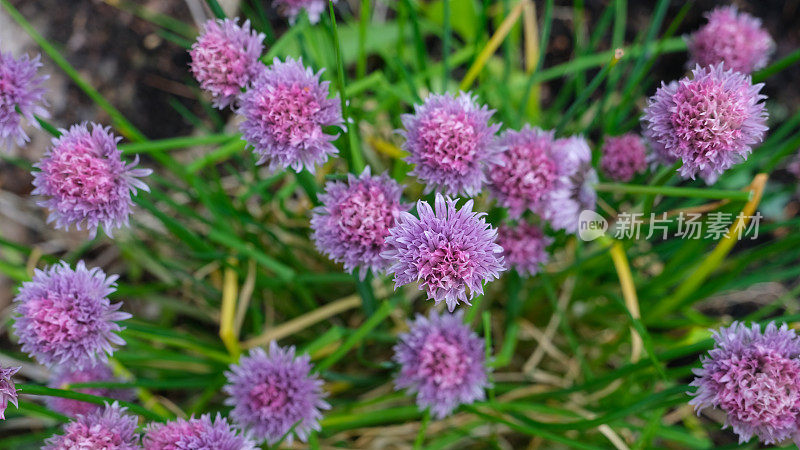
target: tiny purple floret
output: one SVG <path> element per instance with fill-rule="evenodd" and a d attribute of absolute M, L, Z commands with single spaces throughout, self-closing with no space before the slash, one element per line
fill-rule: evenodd
<path fill-rule="evenodd" d="M 115 291 L 117 275 L 108 276 L 99 268 L 88 269 L 81 260 L 73 271 L 65 261 L 41 270 L 35 270 L 32 281 L 24 282 L 14 300 L 17 304 L 14 329 L 23 350 L 42 364 L 51 368 L 60 365 L 67 365 L 74 369 L 88 368 L 98 363 L 107 363 L 107 358 L 115 351 L 115 346 L 124 345 L 125 341 L 116 334 L 123 329 L 117 322 L 131 318 L 130 314 L 120 311 L 121 303 L 111 303 L 107 297 Z"/>
<path fill-rule="evenodd" d="M 22 367 L 8 367 L 4 368 L 0 365 L 0 420 L 5 420 L 5 413 L 9 402 L 18 408 L 18 393 L 12 378 Z"/>

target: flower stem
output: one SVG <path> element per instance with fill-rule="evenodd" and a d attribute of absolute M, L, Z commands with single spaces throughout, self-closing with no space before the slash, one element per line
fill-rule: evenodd
<path fill-rule="evenodd" d="M 693 188 L 665 186 L 654 186 L 608 183 L 600 183 L 595 185 L 596 191 L 634 194 L 657 195 L 692 198 L 715 199 L 725 199 L 737 201 L 748 201 L 751 197 L 752 193 L 749 191 L 737 191 L 714 189 Z"/>

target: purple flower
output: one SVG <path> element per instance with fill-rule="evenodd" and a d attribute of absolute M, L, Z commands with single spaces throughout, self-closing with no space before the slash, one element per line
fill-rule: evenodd
<path fill-rule="evenodd" d="M 129 218 L 133 202 L 130 195 L 135 195 L 138 189 L 149 192 L 148 186 L 137 178 L 148 176 L 152 171 L 148 169 L 135 168 L 138 163 L 138 155 L 132 163 L 125 163 L 116 144 L 121 139 L 113 135 L 108 128 L 92 123 L 91 133 L 85 124 L 74 125 L 68 130 L 61 130 L 63 136 L 52 139 L 52 146 L 40 161 L 33 166 L 40 170 L 33 172 L 33 194 L 46 197 L 37 204 L 50 209 L 49 222 L 55 221 L 57 229 L 69 229 L 72 224 L 79 230 L 85 227 L 94 237 L 100 224 L 108 236 L 112 236 L 113 229 L 129 225 Z"/>
<path fill-rule="evenodd" d="M 775 44 L 767 31 L 762 28 L 761 20 L 745 13 L 740 13 L 735 6 L 717 7 L 706 15 L 708 23 L 686 39 L 689 53 L 689 66 L 699 65 L 704 67 L 724 63 L 725 67 L 741 73 L 747 74 L 764 67 L 775 48 Z"/>
<path fill-rule="evenodd" d="M 305 9 L 308 15 L 311 24 L 315 24 L 319 22 L 321 14 L 325 12 L 328 6 L 328 0 L 274 0 L 273 3 L 281 15 L 289 19 L 290 24 L 294 25 L 302 9 Z M 333 4 L 337 3 L 337 0 L 332 0 Z"/>
<path fill-rule="evenodd" d="M 645 171 L 647 167 L 647 151 L 641 138 L 637 135 L 633 133 L 628 133 L 617 137 L 608 137 L 603 145 L 602 152 L 601 166 L 606 175 L 613 180 L 626 182 L 631 180 L 637 173 L 641 173 Z"/>
<path fill-rule="evenodd" d="M 553 132 L 530 127 L 526 125 L 521 131 L 507 130 L 500 136 L 500 145 L 507 150 L 501 154 L 502 164 L 491 167 L 488 172 L 490 182 L 489 189 L 500 205 L 507 207 L 511 218 L 517 218 L 527 210 L 537 210 L 546 195 L 554 186 L 557 175 L 556 161 L 551 157 L 551 149 L 554 143 Z"/>
<path fill-rule="evenodd" d="M 250 29 L 250 23 L 246 20 L 240 28 L 236 20 L 224 19 L 208 20 L 201 35 L 191 47 L 190 54 L 191 58 L 190 69 L 202 88 L 212 94 L 215 107 L 222 109 L 232 104 L 244 88 L 248 87 L 264 67 L 259 59 L 263 50 L 263 42 L 265 35 Z"/>
<path fill-rule="evenodd" d="M 282 348 L 272 341 L 268 353 L 261 348 L 253 348 L 248 356 L 242 357 L 238 363 L 230 366 L 231 371 L 225 373 L 229 383 L 222 389 L 229 397 L 225 400 L 225 404 L 234 406 L 230 414 L 235 423 L 242 428 L 252 431 L 254 437 L 260 440 L 266 439 L 269 444 L 275 444 L 296 424 L 292 433 L 285 439 L 290 445 L 295 434 L 300 441 L 305 442 L 312 430 L 320 430 L 319 420 L 323 417 L 320 410 L 331 408 L 324 400 L 323 381 L 311 372 L 312 366 L 308 355 L 295 357 L 295 347 Z"/>
<path fill-rule="evenodd" d="M 51 266 L 43 270 L 36 270 L 32 280 L 24 283 L 15 299 L 18 316 L 14 324 L 14 328 L 24 351 L 46 366 L 66 365 L 77 370 L 90 367 L 98 362 L 106 363 L 108 355 L 113 353 L 116 345 L 124 345 L 125 341 L 115 333 L 124 329 L 114 322 L 128 319 L 132 315 L 119 311 L 121 303 L 111 304 L 107 296 L 115 291 L 116 274 L 108 277 L 100 268 L 87 269 L 81 260 L 73 271 L 63 260 L 60 264 Z"/>
<path fill-rule="evenodd" d="M 749 328 L 735 321 L 730 327 L 714 332 L 715 345 L 707 357 L 701 357 L 702 368 L 693 370 L 697 377 L 690 385 L 698 387 L 690 403 L 699 411 L 708 407 L 720 408 L 728 414 L 724 428 L 730 425 L 739 437 L 740 443 L 748 441 L 753 435 L 766 444 L 778 443 L 797 433 L 800 417 L 800 338 L 784 324 L 779 328 L 773 323 L 768 324 L 762 333 L 758 323 Z"/>
<path fill-rule="evenodd" d="M 63 425 L 63 434 L 51 437 L 45 443 L 41 450 L 63 450 L 92 449 L 115 450 L 135 450 L 140 448 L 138 444 L 139 437 L 136 433 L 137 417 L 125 413 L 126 409 L 115 402 L 111 405 L 107 404 L 103 408 L 86 415 L 80 415 L 73 421 Z"/>
<path fill-rule="evenodd" d="M 326 186 L 326 192 L 320 196 L 321 206 L 314 209 L 311 220 L 312 236 L 318 249 L 329 256 L 335 261 L 344 263 L 344 269 L 350 272 L 360 265 L 359 276 L 363 280 L 370 268 L 375 273 L 382 273 L 390 263 L 379 255 L 386 248 L 385 239 L 400 212 L 410 209 L 409 205 L 400 202 L 402 187 L 385 173 L 379 176 L 372 176 L 367 166 L 359 177 L 349 174 L 347 184 L 340 182 L 329 182 Z"/>
<path fill-rule="evenodd" d="M 554 229 L 562 229 L 570 233 L 577 232 L 579 214 L 584 210 L 594 210 L 597 197 L 594 187 L 598 180 L 597 175 L 591 164 L 591 151 L 585 139 L 577 136 L 555 140 L 552 150 L 552 157 L 557 163 L 557 177 L 554 187 L 548 193 L 539 214 L 548 221 Z"/>
<path fill-rule="evenodd" d="M 18 396 L 16 388 L 12 378 L 22 367 L 12 367 L 4 368 L 0 366 L 0 420 L 5 420 L 5 411 L 7 408 L 9 402 L 18 408 Z"/>
<path fill-rule="evenodd" d="M 415 321 L 409 323 L 410 331 L 399 336 L 399 341 L 394 347 L 393 360 L 402 366 L 395 380 L 395 389 L 408 389 L 409 393 L 416 394 L 417 405 L 422 409 L 430 407 L 433 416 L 440 419 L 446 417 L 461 404 L 468 404 L 484 399 L 486 389 L 489 385 L 487 368 L 485 364 L 485 350 L 483 340 L 464 323 L 462 311 L 452 314 L 439 314 L 432 310 L 428 317 L 417 315 Z"/>
<path fill-rule="evenodd" d="M 387 249 L 381 255 L 392 263 L 388 271 L 394 274 L 395 288 L 418 281 L 420 290 L 425 289 L 429 298 L 437 304 L 444 299 L 451 313 L 461 301 L 469 305 L 475 295 L 483 295 L 483 283 L 496 279 L 505 268 L 502 255 L 502 248 L 496 243 L 497 231 L 484 220 L 485 213 L 472 212 L 473 200 L 467 201 L 461 209 L 457 208 L 457 200 L 437 194 L 435 200 L 435 212 L 426 201 L 417 201 L 418 218 L 407 212 L 402 212 L 386 239 Z"/>
<path fill-rule="evenodd" d="M 698 174 L 710 182 L 733 165 L 742 161 L 751 153 L 753 145 L 762 141 L 767 128 L 766 124 L 767 114 L 763 101 L 766 97 L 758 93 L 764 84 L 752 84 L 750 77 L 731 70 L 724 71 L 723 64 L 707 68 L 695 67 L 692 79 L 686 78 L 677 83 L 663 84 L 649 101 L 643 117 L 644 124 L 648 130 L 647 136 L 664 159 L 682 160 L 683 164 L 679 171 L 681 176 L 694 178 Z"/>
<path fill-rule="evenodd" d="M 204 414 L 198 419 L 193 417 L 188 420 L 179 419 L 166 423 L 152 423 L 146 427 L 143 442 L 143 450 L 253 450 L 257 448 L 255 444 L 246 434 L 237 432 L 218 412 L 216 418 L 212 421 L 210 414 Z"/>
<path fill-rule="evenodd" d="M 545 236 L 540 227 L 524 222 L 515 226 L 501 225 L 498 229 L 498 243 L 503 249 L 503 255 L 507 264 L 515 269 L 522 275 L 534 276 L 539 272 L 541 265 L 546 264 L 549 258 L 547 247 L 553 242 L 552 238 Z"/>
<path fill-rule="evenodd" d="M 36 121 L 35 114 L 47 119 L 49 114 L 45 107 L 47 103 L 44 97 L 45 90 L 42 85 L 48 76 L 37 76 L 37 70 L 42 66 L 39 56 L 31 60 L 26 54 L 16 60 L 11 53 L 0 53 L 0 147 L 11 148 L 14 144 L 21 146 L 30 140 L 22 127 L 21 117 L 25 118 L 30 125 L 38 128 L 40 124 Z"/>
<path fill-rule="evenodd" d="M 283 62 L 276 58 L 272 66 L 265 70 L 255 81 L 253 87 L 242 94 L 238 111 L 244 118 L 240 128 L 246 141 L 253 146 L 259 158 L 258 164 L 268 163 L 270 170 L 283 170 L 290 167 L 298 173 L 304 168 L 313 173 L 317 164 L 323 164 L 332 155 L 336 155 L 339 151 L 331 144 L 339 135 L 326 134 L 323 127 L 342 127 L 343 121 L 339 97 L 329 98 L 329 82 L 320 80 L 321 71 L 317 73 L 303 65 L 301 60 L 287 59 Z"/>
<path fill-rule="evenodd" d="M 410 154 L 405 160 L 415 166 L 410 173 L 416 176 L 426 185 L 425 193 L 440 189 L 444 194 L 473 196 L 479 193 L 487 179 L 484 172 L 493 165 L 502 163 L 500 153 L 504 150 L 495 136 L 501 125 L 488 123 L 494 111 L 477 104 L 477 98 L 462 92 L 455 98 L 449 94 L 440 95 L 431 94 L 422 105 L 415 105 L 415 114 L 403 114 L 401 118 L 405 129 L 398 131 L 407 139 L 402 148 Z"/>
<path fill-rule="evenodd" d="M 80 383 L 104 381 L 120 381 L 114 377 L 110 368 L 105 364 L 100 364 L 76 370 L 68 364 L 57 368 L 48 385 L 50 388 L 64 389 L 75 383 Z M 49 409 L 71 417 L 88 414 L 100 408 L 100 405 L 81 401 L 58 397 L 46 397 L 45 401 Z M 131 399 L 133 393 L 129 390 L 114 389 L 97 387 L 88 387 L 84 388 L 71 388 L 72 391 L 89 394 L 97 396 L 108 397 L 126 401 Z"/>

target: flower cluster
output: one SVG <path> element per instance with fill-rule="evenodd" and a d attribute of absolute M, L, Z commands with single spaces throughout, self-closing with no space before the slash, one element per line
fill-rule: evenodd
<path fill-rule="evenodd" d="M 217 414 L 216 418 L 212 421 L 210 414 L 204 414 L 199 419 L 192 417 L 187 420 L 179 419 L 166 423 L 154 423 L 147 426 L 143 439 L 143 450 L 254 450 L 259 447 L 245 434 L 238 432 L 224 418 Z"/>
<path fill-rule="evenodd" d="M 248 87 L 264 67 L 259 59 L 263 50 L 264 35 L 251 30 L 249 21 L 245 21 L 241 27 L 231 19 L 206 21 L 203 31 L 191 48 L 190 54 L 191 58 L 190 69 L 202 88 L 212 94 L 215 106 L 221 109 L 231 105 L 244 88 Z"/>
<path fill-rule="evenodd" d="M 763 101 L 766 97 L 759 92 L 764 84 L 753 85 L 749 76 L 726 69 L 720 64 L 706 68 L 697 66 L 692 72 L 692 78 L 685 78 L 680 81 L 662 85 L 650 100 L 643 116 L 643 121 L 648 130 L 647 136 L 663 160 L 680 160 L 684 163 L 679 170 L 681 176 L 694 178 L 698 174 L 712 184 L 722 172 L 742 161 L 751 153 L 753 145 L 762 141 L 767 128 L 766 124 L 767 114 Z"/>
<path fill-rule="evenodd" d="M 594 186 L 598 181 L 597 175 L 591 164 L 591 151 L 585 139 L 578 136 L 573 136 L 568 138 L 559 139 L 555 142 L 551 151 L 552 157 L 559 162 L 557 166 L 557 176 L 553 187 L 548 193 L 540 215 L 550 223 L 554 229 L 562 229 L 570 233 L 576 233 L 581 211 L 586 210 L 594 210 L 597 198 Z"/>
<path fill-rule="evenodd" d="M 690 58 L 689 65 L 711 66 L 723 63 L 726 68 L 746 74 L 762 68 L 766 65 L 775 47 L 775 43 L 767 32 L 761 27 L 761 20 L 748 14 L 739 12 L 735 6 L 718 7 L 706 15 L 708 23 L 690 36 L 687 40 L 687 44 Z"/>
<path fill-rule="evenodd" d="M 20 369 L 22 367 L 8 367 L 4 368 L 0 365 L 0 420 L 5 420 L 5 411 L 7 408 L 10 401 L 16 408 L 18 405 L 18 396 L 16 388 L 12 378 Z"/>
<path fill-rule="evenodd" d="M 631 180 L 637 173 L 641 173 L 645 171 L 647 167 L 647 152 L 644 144 L 639 136 L 633 133 L 628 133 L 621 136 L 607 138 L 602 148 L 602 158 L 600 162 L 602 169 L 607 176 L 613 180 L 626 182 Z"/>
<path fill-rule="evenodd" d="M 42 85 L 48 77 L 38 75 L 38 69 L 42 66 L 39 56 L 31 60 L 26 54 L 16 60 L 11 53 L 0 53 L 0 147 L 10 148 L 15 144 L 21 146 L 28 142 L 29 138 L 22 126 L 21 118 L 24 117 L 28 124 L 37 127 L 39 126 L 35 116 L 37 115 L 43 118 L 49 117 L 49 112 L 44 108 L 47 104 L 44 98 L 45 90 Z"/>
<path fill-rule="evenodd" d="M 715 345 L 707 357 L 701 358 L 702 368 L 693 370 L 697 377 L 690 385 L 698 387 L 690 403 L 699 411 L 708 407 L 721 408 L 727 415 L 726 426 L 731 426 L 742 444 L 755 435 L 766 444 L 778 443 L 796 434 L 800 426 L 800 338 L 784 324 L 779 328 L 773 323 L 768 324 L 763 331 L 757 323 L 750 327 L 734 322 L 730 327 L 721 329 L 714 334 Z"/>
<path fill-rule="evenodd" d="M 539 272 L 541 265 L 546 264 L 549 258 L 547 247 L 553 242 L 552 238 L 545 236 L 540 228 L 528 223 L 521 223 L 515 226 L 501 225 L 498 229 L 498 244 L 503 248 L 503 256 L 508 266 L 516 269 L 520 274 L 532 276 Z"/>
<path fill-rule="evenodd" d="M 18 316 L 13 326 L 23 350 L 43 364 L 50 367 L 66 364 L 75 369 L 89 368 L 99 362 L 106 363 L 108 355 L 114 353 L 114 347 L 126 343 L 115 333 L 123 329 L 116 322 L 128 319 L 132 315 L 119 311 L 121 303 L 111 304 L 107 296 L 115 291 L 116 275 L 108 276 L 98 268 L 88 269 L 81 260 L 73 271 L 66 262 L 41 270 L 36 269 L 32 281 L 24 283 L 15 299 Z"/>
<path fill-rule="evenodd" d="M 258 164 L 267 163 L 271 170 L 283 170 L 290 167 L 297 172 L 306 169 L 313 173 L 316 165 L 324 163 L 329 157 L 339 152 L 331 142 L 338 136 L 325 133 L 325 127 L 340 127 L 344 124 L 338 96 L 329 99 L 329 82 L 320 80 L 321 72 L 314 73 L 312 69 L 305 67 L 300 60 L 289 58 L 283 61 L 276 58 L 271 67 L 265 69 L 253 83 L 253 87 L 241 95 L 238 112 L 244 119 L 239 126 L 245 140 L 252 145 L 259 159 Z"/>
<path fill-rule="evenodd" d="M 393 263 L 387 271 L 394 274 L 395 287 L 417 282 L 437 304 L 442 301 L 446 302 L 448 309 L 452 312 L 459 303 L 469 304 L 475 296 L 483 294 L 483 283 L 496 279 L 505 268 L 502 255 L 502 248 L 496 244 L 497 231 L 486 222 L 484 213 L 472 212 L 473 201 L 469 200 L 459 209 L 455 200 L 437 193 L 435 199 L 435 210 L 425 201 L 417 201 L 418 218 L 403 211 L 386 239 L 387 249 L 381 254 Z"/>
<path fill-rule="evenodd" d="M 489 385 L 483 340 L 464 323 L 462 311 L 453 314 L 431 312 L 427 318 L 419 314 L 414 321 L 409 323 L 410 331 L 400 335 L 398 343 L 394 348 L 394 359 L 401 367 L 395 381 L 395 389 L 408 389 L 409 393 L 416 394 L 416 401 L 420 409 L 430 408 L 434 418 L 445 418 L 459 405 L 468 404 L 484 399 L 485 390 Z"/>
<path fill-rule="evenodd" d="M 54 436 L 47 440 L 42 450 L 106 449 L 111 450 L 136 450 L 140 448 L 138 444 L 139 437 L 136 432 L 137 424 L 136 416 L 125 414 L 126 408 L 119 406 L 117 401 L 110 405 L 106 404 L 103 409 L 99 409 L 87 415 L 80 415 L 73 421 L 63 425 L 63 434 Z"/>
<path fill-rule="evenodd" d="M 380 254 L 386 249 L 385 240 L 400 213 L 409 209 L 408 205 L 402 204 L 400 200 L 402 189 L 400 185 L 385 174 L 373 177 L 368 166 L 358 178 L 350 173 L 346 184 L 341 182 L 329 182 L 326 186 L 325 193 L 319 196 L 322 206 L 315 208 L 311 219 L 312 237 L 320 251 L 329 255 L 335 262 L 343 262 L 345 271 L 351 271 L 360 266 L 359 275 L 362 281 L 370 268 L 374 274 L 383 273 L 389 263 Z"/>
<path fill-rule="evenodd" d="M 38 170 L 33 172 L 35 190 L 31 193 L 45 197 L 38 204 L 50 210 L 49 221 L 55 222 L 56 228 L 69 229 L 73 224 L 79 229 L 85 227 L 94 236 L 101 225 L 108 236 L 112 236 L 113 229 L 129 225 L 132 202 L 131 195 L 136 195 L 137 189 L 149 192 L 148 186 L 137 178 L 147 176 L 151 173 L 150 169 L 135 168 L 138 163 L 138 157 L 131 163 L 124 163 L 117 145 L 120 138 L 113 135 L 109 129 L 93 123 L 91 132 L 85 124 L 73 125 L 69 130 L 60 130 L 64 134 L 52 140 L 52 145 L 40 162 L 34 165 Z"/>
<path fill-rule="evenodd" d="M 47 386 L 53 388 L 62 389 L 74 383 L 81 383 L 105 381 L 117 381 L 108 365 L 99 364 L 76 370 L 68 364 L 58 367 Z M 46 404 L 52 410 L 71 417 L 88 414 L 101 407 L 97 404 L 59 397 L 46 397 Z M 98 387 L 75 388 L 74 391 L 93 395 L 114 398 L 120 400 L 131 400 L 131 391 Z"/>
<path fill-rule="evenodd" d="M 281 348 L 275 342 L 271 342 L 268 353 L 260 348 L 253 349 L 236 364 L 230 365 L 230 371 L 225 373 L 228 383 L 222 390 L 228 395 L 225 403 L 234 407 L 230 415 L 237 425 L 252 432 L 256 439 L 265 440 L 270 444 L 276 443 L 293 428 L 293 433 L 286 437 L 286 442 L 291 443 L 296 435 L 300 441 L 306 442 L 310 431 L 320 429 L 319 421 L 322 417 L 321 410 L 331 408 L 323 399 L 322 381 L 311 373 L 312 366 L 308 355 L 295 357 L 295 347 Z"/>
<path fill-rule="evenodd" d="M 405 161 L 415 166 L 410 173 L 418 177 L 426 185 L 426 192 L 436 190 L 448 195 L 462 195 L 473 196 L 480 192 L 486 180 L 485 170 L 491 166 L 502 162 L 499 155 L 503 148 L 497 140 L 496 134 L 500 127 L 499 123 L 491 126 L 488 122 L 494 111 L 478 104 L 477 99 L 469 94 L 461 92 L 458 96 L 431 94 L 422 105 L 415 105 L 415 114 L 406 114 L 401 117 L 405 130 L 399 131 L 406 139 L 403 147 L 409 154 Z"/>

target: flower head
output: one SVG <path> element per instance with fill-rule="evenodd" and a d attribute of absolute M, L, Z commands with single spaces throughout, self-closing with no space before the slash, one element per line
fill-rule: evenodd
<path fill-rule="evenodd" d="M 250 29 L 250 23 L 246 20 L 240 27 L 236 20 L 224 19 L 208 20 L 201 35 L 191 47 L 190 54 L 191 58 L 190 69 L 202 88 L 212 93 L 214 106 L 221 109 L 233 103 L 244 88 L 248 87 L 264 67 L 259 59 L 263 50 L 263 42 L 265 35 Z"/>
<path fill-rule="evenodd" d="M 726 6 L 717 8 L 706 14 L 708 23 L 693 34 L 687 38 L 690 68 L 696 64 L 704 67 L 724 63 L 725 67 L 741 73 L 747 74 L 764 67 L 775 48 L 775 44 L 767 31 L 762 28 L 761 20 L 743 12 L 739 12 L 735 6 Z"/>
<path fill-rule="evenodd" d="M 65 450 L 88 449 L 121 450 L 135 450 L 140 448 L 138 444 L 139 437 L 136 433 L 137 417 L 125 413 L 126 408 L 119 406 L 117 401 L 110 405 L 106 404 L 103 409 L 99 409 L 87 415 L 80 415 L 73 421 L 63 425 L 63 434 L 54 436 L 47 440 L 41 450 Z"/>
<path fill-rule="evenodd" d="M 315 24 L 319 22 L 321 14 L 325 12 L 328 6 L 328 0 L 274 0 L 274 4 L 281 15 L 288 18 L 290 23 L 294 24 L 303 9 L 307 12 L 310 24 Z M 333 0 L 334 5 L 338 0 Z"/>
<path fill-rule="evenodd" d="M 138 155 L 133 163 L 125 163 L 117 146 L 119 139 L 108 129 L 93 123 L 91 133 L 85 124 L 74 125 L 68 130 L 62 130 L 62 137 L 52 139 L 52 146 L 40 161 L 33 166 L 40 170 L 33 172 L 35 188 L 32 193 L 46 197 L 37 203 L 50 210 L 48 221 L 54 221 L 57 228 L 69 229 L 72 224 L 78 229 L 86 228 L 94 236 L 100 224 L 108 236 L 112 236 L 113 229 L 129 225 L 129 217 L 133 203 L 130 195 L 135 195 L 138 189 L 149 192 L 148 186 L 137 177 L 149 176 L 151 169 L 135 168 L 138 163 Z"/>
<path fill-rule="evenodd" d="M 16 388 L 12 378 L 22 367 L 10 367 L 4 368 L 0 365 L 0 420 L 5 420 L 5 411 L 7 408 L 9 402 L 18 408 L 18 396 Z"/>
<path fill-rule="evenodd" d="M 462 311 L 452 314 L 445 313 L 441 315 L 433 311 L 426 317 L 418 314 L 415 321 L 409 323 L 410 331 L 399 336 L 399 342 L 395 345 L 393 360 L 402 366 L 395 380 L 395 389 L 408 389 L 410 394 L 416 394 L 417 405 L 422 409 L 430 407 L 433 415 L 440 419 L 445 417 L 461 404 L 470 404 L 485 397 L 485 388 L 489 387 L 488 372 L 485 362 L 485 350 L 483 340 L 464 323 Z"/>
<path fill-rule="evenodd" d="M 585 139 L 577 136 L 559 139 L 554 143 L 552 151 L 553 159 L 557 161 L 557 177 L 554 187 L 549 191 L 540 211 L 540 215 L 548 221 L 553 228 L 565 230 L 570 233 L 576 232 L 581 211 L 586 210 L 594 210 L 597 197 L 594 187 L 598 180 L 597 175 L 591 164 L 591 151 Z"/>
<path fill-rule="evenodd" d="M 125 341 L 115 333 L 123 329 L 116 322 L 128 319 L 132 315 L 119 311 L 121 303 L 111 304 L 107 296 L 115 291 L 116 275 L 108 276 L 99 268 L 88 269 L 81 260 L 73 271 L 66 262 L 35 271 L 32 281 L 24 283 L 15 299 L 18 316 L 14 324 L 14 328 L 24 351 L 48 367 L 66 364 L 75 369 L 89 368 L 98 362 L 106 363 L 108 355 L 113 353 L 116 345 L 124 345 Z"/>
<path fill-rule="evenodd" d="M 261 164 L 266 162 L 271 170 L 282 170 L 290 167 L 298 173 L 304 168 L 313 173 L 317 164 L 323 164 L 330 156 L 339 153 L 332 143 L 338 136 L 325 133 L 324 127 L 340 127 L 344 124 L 338 94 L 333 98 L 329 98 L 329 82 L 320 80 L 321 71 L 316 73 L 302 64 L 302 60 L 287 59 L 283 62 L 276 58 L 271 66 L 256 79 L 252 88 L 242 94 L 238 111 L 244 118 L 240 128 L 246 141 L 253 146 Z"/>
<path fill-rule="evenodd" d="M 386 248 L 385 239 L 401 211 L 406 211 L 411 208 L 400 201 L 402 187 L 386 175 L 372 176 L 368 166 L 359 177 L 349 174 L 347 183 L 334 181 L 327 183 L 325 191 L 319 198 L 323 205 L 314 209 L 311 224 L 314 240 L 318 249 L 332 258 L 335 262 L 343 262 L 346 271 L 353 271 L 358 265 L 360 278 L 364 279 L 369 269 L 376 273 L 382 273 L 389 263 L 379 255 Z"/>
<path fill-rule="evenodd" d="M 602 151 L 601 168 L 609 178 L 618 181 L 628 182 L 638 173 L 644 172 L 647 167 L 647 151 L 641 138 L 637 135 L 633 133 L 629 133 L 616 137 L 608 137 L 603 146 Z"/>
<path fill-rule="evenodd" d="M 723 64 L 706 68 L 696 67 L 691 79 L 685 78 L 677 83 L 663 84 L 650 99 L 642 120 L 649 130 L 647 134 L 657 150 L 665 155 L 662 159 L 682 160 L 681 176 L 694 178 L 698 174 L 710 182 L 733 165 L 744 160 L 751 153 L 753 145 L 762 141 L 767 129 L 766 122 L 767 114 L 763 101 L 766 97 L 758 93 L 764 84 L 752 84 L 750 77 L 731 70 L 724 71 Z"/>
<path fill-rule="evenodd" d="M 431 94 L 422 105 L 415 105 L 415 114 L 404 114 L 401 118 L 405 129 L 399 132 L 407 139 L 402 148 L 410 154 L 405 160 L 415 166 L 411 172 L 426 184 L 426 192 L 442 190 L 444 194 L 473 196 L 481 191 L 483 184 L 487 181 L 484 171 L 492 165 L 501 163 L 500 154 L 503 148 L 495 138 L 500 124 L 489 125 L 489 120 L 495 111 L 477 103 L 477 98 L 463 92 L 456 96 Z"/>
<path fill-rule="evenodd" d="M 107 364 L 99 364 L 81 369 L 75 370 L 68 364 L 57 368 L 53 377 L 47 385 L 52 388 L 62 389 L 71 384 L 104 381 L 118 381 Z M 71 417 L 88 414 L 100 408 L 97 404 L 53 396 L 44 398 L 47 406 L 52 410 Z M 95 387 L 70 389 L 77 392 L 100 396 L 114 398 L 120 400 L 131 400 L 131 394 L 130 390 L 125 390 Z"/>
<path fill-rule="evenodd" d="M 526 125 L 521 131 L 507 130 L 500 136 L 500 145 L 508 149 L 499 156 L 503 163 L 492 167 L 488 172 L 489 180 L 489 189 L 500 205 L 508 208 L 511 217 L 520 217 L 527 209 L 534 210 L 539 207 L 549 191 L 554 187 L 557 175 L 557 162 L 551 157 L 551 149 L 554 143 L 553 132 L 530 127 Z"/>
<path fill-rule="evenodd" d="M 143 440 L 143 450 L 256 450 L 256 445 L 246 434 L 238 432 L 218 413 L 213 422 L 209 413 L 204 415 L 199 418 L 179 419 L 166 423 L 153 423 L 147 426 Z"/>
<path fill-rule="evenodd" d="M 483 295 L 483 283 L 496 279 L 505 268 L 502 255 L 502 248 L 496 243 L 497 231 L 484 220 L 485 213 L 472 212 L 473 201 L 469 200 L 459 209 L 455 200 L 436 193 L 435 210 L 425 201 L 417 201 L 418 218 L 403 211 L 386 239 L 387 249 L 381 254 L 392 263 L 388 271 L 394 274 L 395 287 L 419 281 L 419 288 L 427 291 L 428 298 L 438 303 L 444 300 L 451 313 L 460 302 L 468 304 L 476 295 Z"/>
<path fill-rule="evenodd" d="M 253 348 L 248 356 L 242 357 L 238 363 L 230 366 L 231 371 L 225 373 L 229 383 L 222 390 L 229 396 L 224 403 L 234 406 L 230 414 L 235 423 L 242 428 L 250 430 L 256 439 L 266 439 L 268 443 L 273 444 L 278 441 L 296 424 L 292 435 L 287 436 L 287 442 L 291 443 L 294 435 L 305 443 L 311 430 L 320 430 L 321 410 L 331 408 L 323 399 L 322 380 L 311 372 L 312 366 L 308 355 L 296 357 L 294 347 L 282 348 L 272 341 L 268 353 L 261 348 Z"/>
<path fill-rule="evenodd" d="M 498 228 L 498 243 L 503 249 L 503 255 L 506 262 L 509 266 L 515 268 L 520 274 L 532 276 L 539 272 L 541 265 L 546 264 L 549 258 L 547 247 L 553 242 L 552 238 L 545 236 L 540 228 L 526 222 L 514 226 L 502 225 Z"/>
<path fill-rule="evenodd" d="M 731 426 L 741 442 L 745 442 L 755 435 L 763 442 L 768 444 L 780 442 L 796 433 L 800 422 L 800 338 L 784 324 L 779 328 L 772 322 L 762 331 L 758 323 L 749 328 L 735 321 L 730 327 L 714 332 L 715 345 L 707 357 L 701 357 L 702 368 L 693 370 L 697 378 L 690 385 L 698 387 L 690 403 L 699 411 L 708 407 L 718 407 L 727 413 L 726 427 Z"/>
<path fill-rule="evenodd" d="M 36 74 L 38 70 L 42 65 L 39 56 L 31 60 L 26 54 L 16 60 L 11 53 L 0 53 L 0 147 L 9 148 L 15 144 L 21 146 L 30 140 L 22 127 L 21 117 L 25 118 L 30 126 L 39 127 L 35 115 L 47 118 L 49 114 L 45 107 L 47 103 L 44 98 L 45 89 L 41 86 L 48 77 Z"/>

